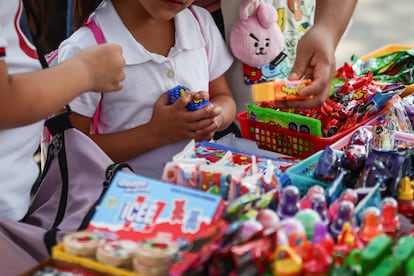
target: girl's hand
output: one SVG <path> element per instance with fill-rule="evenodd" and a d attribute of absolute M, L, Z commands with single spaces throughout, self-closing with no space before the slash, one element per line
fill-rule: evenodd
<path fill-rule="evenodd" d="M 203 120 L 203 124 L 204 126 L 196 131 L 196 136 L 195 140 L 198 141 L 208 141 L 212 139 L 214 135 L 215 132 L 217 132 L 222 124 L 223 119 L 221 115 L 222 115 L 223 111 L 221 107 L 213 104 L 211 104 L 205 108 L 209 111 L 209 117 Z"/>
<path fill-rule="evenodd" d="M 89 76 L 89 90 L 93 91 L 106 92 L 119 91 L 122 87 L 122 82 L 125 77 L 124 73 L 125 61 L 122 55 L 122 50 L 119 45 L 111 44 L 102 44 L 89 47 L 78 53 L 74 58 L 82 63 L 84 69 L 86 67 L 86 76 Z"/>
<path fill-rule="evenodd" d="M 217 116 L 217 111 L 212 104 L 199 110 L 193 111 L 188 111 L 186 107 L 195 95 L 197 97 L 201 94 L 196 95 L 189 93 L 181 97 L 172 105 L 168 105 L 168 97 L 167 93 L 163 93 L 154 105 L 152 117 L 148 123 L 148 127 L 150 131 L 149 135 L 154 138 L 155 142 L 160 145 L 164 145 L 190 139 L 200 140 L 206 136 L 207 129 L 216 129 L 217 127 L 214 120 Z M 200 129 L 202 133 L 200 137 Z"/>

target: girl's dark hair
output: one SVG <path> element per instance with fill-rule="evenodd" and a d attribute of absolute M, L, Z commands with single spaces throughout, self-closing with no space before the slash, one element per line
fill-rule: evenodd
<path fill-rule="evenodd" d="M 74 5 L 73 16 L 73 29 L 75 30 L 81 27 L 85 22 L 90 15 L 99 6 L 101 2 L 106 1 L 104 0 L 76 0 Z"/>
<path fill-rule="evenodd" d="M 24 5 L 29 24 L 29 26 L 34 42 L 40 53 L 45 54 L 57 48 L 60 42 L 66 38 L 66 16 L 67 6 L 66 1 L 58 0 L 50 1 L 52 0 L 23 0 Z"/>

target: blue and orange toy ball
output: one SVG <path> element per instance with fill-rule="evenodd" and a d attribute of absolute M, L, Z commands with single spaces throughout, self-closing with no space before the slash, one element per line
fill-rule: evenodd
<path fill-rule="evenodd" d="M 182 96 L 186 95 L 190 90 L 187 87 L 179 85 L 175 87 L 168 90 L 168 100 L 169 104 L 173 104 L 176 100 Z M 186 107 L 188 111 L 194 111 L 203 108 L 211 103 L 209 101 L 205 99 L 192 99 L 188 104 Z"/>

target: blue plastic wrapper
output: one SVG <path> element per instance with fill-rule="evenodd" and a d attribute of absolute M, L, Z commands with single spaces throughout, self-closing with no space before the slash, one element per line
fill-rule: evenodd
<path fill-rule="evenodd" d="M 338 175 L 340 171 L 340 164 L 338 156 L 334 150 L 328 146 L 327 146 L 322 153 L 319 160 L 313 176 L 314 178 L 315 179 L 327 182 L 332 182 Z"/>
<path fill-rule="evenodd" d="M 369 153 L 362 173 L 356 187 L 361 188 L 373 187 L 379 184 L 379 188 L 383 196 L 391 196 L 396 197 L 398 194 L 398 186 L 401 179 L 403 165 L 405 158 L 405 153 L 398 151 L 384 151 L 372 149 Z"/>

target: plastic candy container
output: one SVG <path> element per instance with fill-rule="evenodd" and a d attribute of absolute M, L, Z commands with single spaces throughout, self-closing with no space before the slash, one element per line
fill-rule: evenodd
<path fill-rule="evenodd" d="M 266 209 L 260 209 L 256 217 L 256 220 L 262 224 L 265 230 L 268 229 L 272 229 L 277 227 L 280 221 L 280 220 L 276 212 L 271 209 L 264 208 Z"/>
<path fill-rule="evenodd" d="M 359 234 L 363 242 L 368 243 L 374 238 L 379 235 L 384 233 L 383 228 L 381 222 L 381 214 L 380 210 L 376 207 L 370 207 L 367 208 L 364 212 L 363 217 L 362 226 L 360 230 Z"/>
<path fill-rule="evenodd" d="M 80 231 L 65 235 L 63 241 L 64 247 L 64 251 L 70 254 L 82 257 L 94 258 L 97 249 L 103 242 L 99 235 L 89 231 Z"/>
<path fill-rule="evenodd" d="M 304 209 L 296 213 L 295 218 L 302 222 L 302 223 L 305 228 L 305 232 L 306 236 L 309 241 L 312 240 L 314 233 L 314 228 L 316 223 L 318 222 L 322 222 L 321 218 L 318 213 L 315 210 L 311 209 Z"/>
<path fill-rule="evenodd" d="M 379 235 L 374 238 L 371 241 L 361 252 L 360 257 L 360 263 L 362 266 L 362 275 L 368 275 L 380 262 L 383 259 L 387 256 L 391 255 L 392 251 L 392 247 L 393 243 L 391 238 L 385 235 Z"/>
<path fill-rule="evenodd" d="M 264 82 L 252 85 L 252 92 L 253 100 L 257 102 L 268 101 L 276 101 L 299 100 L 303 100 L 311 98 L 313 96 L 299 96 L 299 92 L 305 87 L 310 85 L 312 81 L 309 79 L 302 80 L 276 81 L 268 82 Z"/>
<path fill-rule="evenodd" d="M 400 186 L 398 190 L 398 212 L 406 217 L 413 223 L 414 223 L 414 191 L 412 187 L 410 179 L 408 177 L 404 177 L 401 181 Z"/>
<path fill-rule="evenodd" d="M 304 261 L 304 274 L 302 275 L 309 276 L 319 276 L 328 275 L 329 270 L 332 262 L 332 258 L 329 253 L 325 251 L 324 247 L 320 244 L 312 245 Z"/>
<path fill-rule="evenodd" d="M 292 217 L 299 211 L 300 207 L 300 198 L 299 189 L 295 186 L 291 185 L 286 187 L 285 187 L 282 191 L 280 202 L 277 209 L 277 213 L 281 219 L 287 218 L 288 217 Z"/>
<path fill-rule="evenodd" d="M 347 200 L 340 201 L 337 210 L 337 214 L 335 218 L 330 225 L 330 232 L 332 236 L 336 239 L 338 236 L 342 231 L 344 224 L 348 222 L 352 225 L 352 221 L 354 213 L 354 207 L 353 203 Z"/>
<path fill-rule="evenodd" d="M 299 255 L 289 246 L 278 246 L 275 253 L 275 259 L 273 267 L 273 275 L 284 276 L 298 276 L 302 275 L 303 267 L 303 262 Z"/>
<path fill-rule="evenodd" d="M 138 243 L 138 247 L 136 251 L 136 254 L 133 260 L 134 270 L 143 275 L 163 275 L 167 274 L 171 264 L 176 256 L 178 252 L 178 246 L 174 243 L 163 240 L 149 239 L 142 241 Z"/>
<path fill-rule="evenodd" d="M 315 210 L 319 215 L 323 223 L 324 223 L 327 225 L 329 224 L 328 211 L 326 200 L 325 196 L 322 194 L 313 194 L 311 198 L 311 209 Z"/>
<path fill-rule="evenodd" d="M 339 198 L 330 204 L 328 211 L 328 214 L 331 221 L 336 219 L 336 217 L 338 213 L 338 206 L 340 202 L 345 200 L 350 202 L 353 204 L 354 208 L 356 204 L 358 199 L 358 195 L 356 191 L 353 189 L 348 189 L 350 188 L 346 189 L 341 193 L 341 194 Z"/>
<path fill-rule="evenodd" d="M 316 222 L 314 228 L 314 234 L 312 240 L 312 244 L 315 245 L 319 244 L 322 245 L 323 249 L 329 254 L 329 256 L 333 255 L 335 242 L 331 235 L 329 233 L 327 227 L 328 226 L 321 222 Z"/>
<path fill-rule="evenodd" d="M 122 267 L 128 269 L 130 269 L 132 265 L 132 260 L 135 253 L 137 249 L 137 242 L 130 240 L 115 240 L 104 243 L 97 248 L 96 254 L 96 258 L 98 262 L 108 265 L 116 267 Z"/>
<path fill-rule="evenodd" d="M 302 209 L 311 208 L 311 200 L 310 202 L 311 197 L 315 194 L 320 194 L 324 195 L 325 191 L 323 187 L 319 185 L 315 185 L 311 187 L 310 187 L 307 192 L 305 196 L 301 199 L 300 204 L 300 208 Z"/>
<path fill-rule="evenodd" d="M 347 255 L 355 249 L 361 249 L 365 246 L 364 245 L 362 241 L 359 237 L 356 231 L 352 227 L 350 223 L 346 222 L 343 226 L 341 233 L 338 235 L 337 242 L 334 246 L 334 251 L 340 255 Z"/>
<path fill-rule="evenodd" d="M 383 199 L 382 204 L 382 220 L 381 222 L 385 233 L 390 236 L 390 237 L 395 238 L 397 237 L 400 230 L 400 223 L 398 213 L 398 206 L 397 202 L 394 198 L 390 197 L 387 197 Z"/>
<path fill-rule="evenodd" d="M 173 104 L 178 98 L 185 95 L 189 93 L 189 89 L 186 87 L 180 85 L 175 87 L 168 90 L 168 100 L 169 104 Z M 185 107 L 190 111 L 194 111 L 202 108 L 210 104 L 210 101 L 209 101 L 205 99 L 192 99 L 188 105 Z"/>
<path fill-rule="evenodd" d="M 302 223 L 297 219 L 293 217 L 291 217 L 280 221 L 277 228 L 278 232 L 278 234 L 282 233 L 286 235 L 288 239 L 295 233 L 300 233 L 304 234 L 305 233 L 305 229 Z"/>

